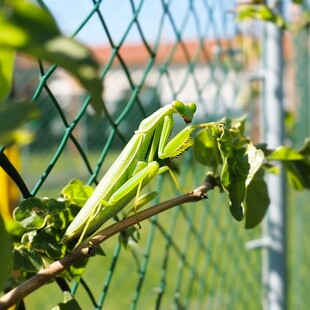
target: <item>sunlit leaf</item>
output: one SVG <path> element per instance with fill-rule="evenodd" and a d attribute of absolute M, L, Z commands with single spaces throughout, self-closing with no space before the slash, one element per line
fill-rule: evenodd
<path fill-rule="evenodd" d="M 226 117 L 222 118 L 221 121 L 224 125 L 225 123 L 225 128 L 229 130 L 234 130 L 241 136 L 245 135 L 244 134 L 245 128 L 245 123 L 246 119 L 243 115 L 243 117 L 231 119 L 232 118 Z"/>
<path fill-rule="evenodd" d="M 85 270 L 85 268 L 89 260 L 88 259 L 84 259 L 74 264 L 69 267 L 68 271 L 71 277 L 78 281 L 82 275 Z M 98 247 L 97 250 L 101 248 L 99 247 Z M 98 253 L 99 252 L 96 252 L 96 256 Z"/>
<path fill-rule="evenodd" d="M 194 149 L 194 155 L 197 161 L 206 166 L 211 167 L 212 171 L 216 171 L 218 167 L 222 162 L 221 156 L 218 149 L 218 145 L 211 128 L 207 127 L 199 132 L 195 137 L 193 151 Z"/>
<path fill-rule="evenodd" d="M 64 199 L 71 203 L 82 207 L 88 199 L 92 193 L 94 189 L 90 186 L 84 185 L 82 181 L 75 179 L 73 179 L 63 188 L 61 193 Z"/>
<path fill-rule="evenodd" d="M 62 36 L 52 16 L 45 10 L 26 0 L 4 0 L 0 10 L 0 48 L 5 49 L 17 50 L 31 55 L 37 58 L 53 63 L 55 63 L 67 70 L 78 79 L 81 84 L 86 88 L 92 96 L 92 103 L 93 107 L 97 113 L 101 113 L 103 105 L 102 94 L 103 88 L 102 83 L 98 77 L 99 66 L 93 58 L 90 50 L 80 43 L 72 39 Z"/>
<path fill-rule="evenodd" d="M 239 8 L 238 7 L 237 16 L 237 21 L 242 21 L 250 19 L 257 19 L 262 20 L 267 22 L 271 22 L 281 28 L 285 26 L 286 26 L 286 24 L 284 20 L 281 16 L 277 14 L 271 9 L 265 5 L 246 5 Z"/>
<path fill-rule="evenodd" d="M 248 147 L 247 151 L 248 159 L 250 165 L 250 169 L 246 180 L 246 186 L 248 186 L 256 173 L 259 170 L 263 163 L 265 158 L 264 155 L 263 151 L 258 149 L 254 146 L 251 143 Z"/>
<path fill-rule="evenodd" d="M 0 97 L 0 101 L 7 98 L 9 95 L 12 88 L 13 76 L 14 63 L 15 55 L 15 51 L 11 50 L 4 49 L 0 49 Z"/>
<path fill-rule="evenodd" d="M 310 141 L 309 139 L 305 141 L 304 146 L 299 152 L 289 147 L 281 146 L 271 153 L 268 157 L 269 160 L 278 160 L 283 162 L 284 166 L 288 179 L 289 183 L 293 188 L 297 190 L 310 189 Z"/>
<path fill-rule="evenodd" d="M 18 129 L 21 126 L 27 121 L 35 119 L 39 116 L 39 112 L 37 108 L 34 103 L 28 102 L 4 102 L 0 104 L 0 144 L 5 145 L 13 142 L 17 142 L 23 144 L 28 143 L 32 138 L 32 134 L 24 130 Z"/>
<path fill-rule="evenodd" d="M 280 146 L 275 150 L 268 156 L 268 160 L 282 160 L 280 161 L 287 160 L 302 160 L 303 158 L 303 156 L 297 151 L 289 147 L 284 146 Z"/>

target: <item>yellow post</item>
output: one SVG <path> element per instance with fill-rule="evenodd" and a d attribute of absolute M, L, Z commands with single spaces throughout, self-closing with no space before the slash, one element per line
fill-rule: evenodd
<path fill-rule="evenodd" d="M 20 192 L 15 184 L 3 169 L 0 168 L 0 211 L 4 221 L 6 224 L 12 220 L 12 214 L 13 210 L 17 205 L 20 199 Z M 16 169 L 16 170 L 20 170 L 20 160 L 19 147 L 15 145 L 6 149 L 4 152 Z"/>

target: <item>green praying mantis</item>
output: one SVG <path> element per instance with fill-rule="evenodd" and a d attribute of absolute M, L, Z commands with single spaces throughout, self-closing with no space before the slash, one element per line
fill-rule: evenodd
<path fill-rule="evenodd" d="M 181 154 L 193 144 L 191 135 L 196 128 L 201 128 L 206 126 L 206 124 L 192 125 L 187 126 L 168 142 L 169 136 L 172 130 L 174 124 L 173 115 L 178 114 L 183 118 L 186 124 L 191 123 L 196 109 L 196 103 L 191 103 L 185 104 L 176 100 L 169 104 L 159 109 L 141 122 L 139 127 L 118 157 L 103 177 L 85 204 L 65 232 L 62 242 L 66 242 L 79 237 L 78 245 L 82 241 L 84 237 L 92 234 L 109 219 L 113 217 L 134 199 L 134 209 L 139 208 L 154 198 L 154 192 L 140 196 L 140 191 L 157 175 L 168 170 L 178 187 L 179 187 L 177 182 L 168 166 L 161 166 L 154 158 L 157 153 L 159 159 L 174 158 Z"/>

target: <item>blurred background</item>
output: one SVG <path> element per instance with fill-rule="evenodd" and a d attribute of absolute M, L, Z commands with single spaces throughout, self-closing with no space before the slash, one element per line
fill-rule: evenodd
<path fill-rule="evenodd" d="M 101 67 L 105 115 L 99 118 L 88 104 L 88 95 L 69 74 L 60 68 L 53 69 L 49 64 L 39 69 L 38 61 L 19 54 L 14 75 L 14 98 L 31 98 L 36 94 L 41 117 L 27 125 L 36 135 L 32 143 L 18 150 L 21 175 L 31 192 L 40 197 L 58 197 L 62 188 L 74 177 L 90 183 L 100 179 L 143 119 L 159 108 L 175 99 L 185 102 L 195 101 L 198 107 L 193 123 L 215 121 L 224 116 L 235 117 L 246 116 L 248 134 L 255 143 L 265 142 L 268 137 L 267 118 L 278 112 L 269 109 L 270 99 L 266 93 L 266 77 L 271 59 L 279 59 L 282 66 L 275 78 L 283 87 L 282 95 L 278 98 L 281 105 L 284 143 L 299 149 L 309 135 L 309 45 L 309 24 L 301 24 L 302 16 L 309 8 L 309 1 L 282 1 L 272 3 L 284 19 L 289 21 L 295 26 L 285 31 L 260 19 L 237 20 L 238 12 L 252 1 L 217 1 L 213 0 L 179 1 L 149 0 L 77 1 L 43 1 L 63 33 L 88 45 Z M 72 284 L 78 301 L 86 309 L 100 305 L 107 309 L 135 308 L 140 309 L 260 309 L 271 301 L 265 256 L 269 247 L 265 245 L 253 246 L 253 240 L 260 240 L 266 233 L 262 224 L 251 230 L 246 230 L 243 223 L 238 223 L 230 216 L 227 200 L 215 189 L 207 200 L 191 206 L 181 206 L 156 217 L 142 225 L 140 243 L 131 251 L 121 247 L 116 236 L 103 245 L 107 256 L 92 259 L 83 278 L 84 285 Z M 309 193 L 294 191 L 287 186 L 284 197 L 285 219 L 282 232 L 286 250 L 283 254 L 286 265 L 281 280 L 286 288 L 287 307 L 294 309 L 306 309 L 309 302 L 310 250 L 306 240 L 309 230 Z M 181 186 L 191 189 L 203 182 L 205 170 L 193 161 L 191 152 L 176 160 Z M 50 300 L 51 292 L 62 299 L 60 290 L 52 283 L 26 298 L 26 303 L 31 308 L 49 309 L 56 301 Z M 160 194 L 157 201 L 173 197 L 177 192 L 166 178 L 159 177 L 157 184 L 153 184 Z M 182 128 L 183 123 L 176 121 L 176 130 Z M 283 35 L 280 42 L 273 33 Z"/>

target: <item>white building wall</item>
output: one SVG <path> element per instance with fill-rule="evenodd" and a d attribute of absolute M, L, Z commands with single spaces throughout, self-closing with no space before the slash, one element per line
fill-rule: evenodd
<path fill-rule="evenodd" d="M 144 84 L 150 87 L 157 87 L 159 96 L 161 100 L 162 105 L 169 103 L 174 99 L 178 99 L 184 102 L 188 102 L 193 101 L 200 104 L 201 113 L 210 113 L 215 112 L 220 113 L 224 113 L 227 108 L 236 108 L 240 107 L 241 102 L 238 97 L 240 93 L 244 91 L 245 84 L 240 83 L 240 74 L 237 81 L 237 75 L 233 70 L 225 74 L 223 70 L 217 69 L 211 72 L 210 67 L 196 66 L 193 74 L 188 74 L 188 66 L 170 66 L 166 73 L 162 73 L 158 70 L 151 70 L 148 74 Z M 110 71 L 104 80 L 104 99 L 109 109 L 112 113 L 116 102 L 122 98 L 125 91 L 131 88 L 126 76 L 121 68 L 110 69 Z M 130 68 L 131 77 L 135 85 L 141 82 L 145 68 Z M 200 96 L 197 98 L 197 89 Z"/>

